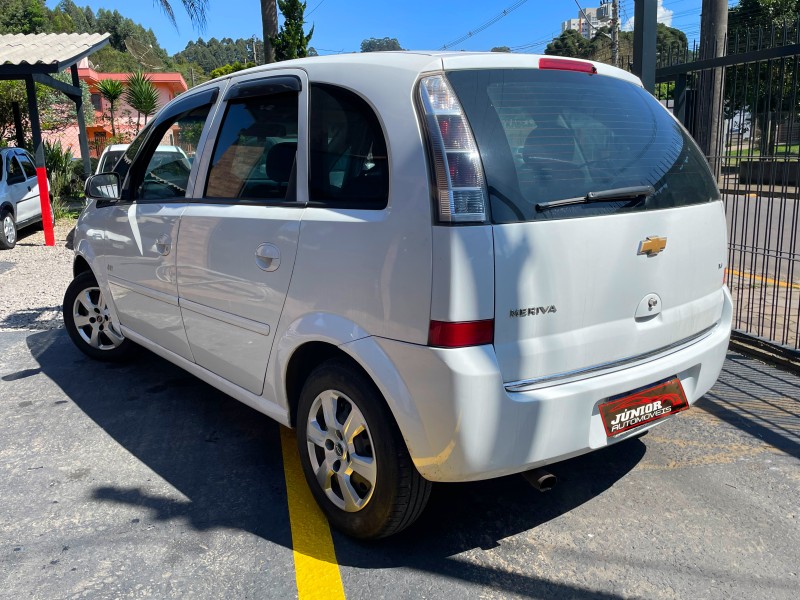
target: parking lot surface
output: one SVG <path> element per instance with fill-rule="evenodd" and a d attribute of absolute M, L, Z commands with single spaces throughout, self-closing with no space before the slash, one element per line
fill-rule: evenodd
<path fill-rule="evenodd" d="M 691 409 L 669 420 L 642 438 L 551 467 L 560 482 L 553 492 L 539 493 L 518 476 L 477 483 L 435 486 L 427 511 L 413 527 L 392 539 L 366 544 L 332 533 L 332 553 L 325 555 L 327 528 L 296 493 L 296 464 L 287 453 L 292 433 L 146 351 L 126 366 L 90 362 L 74 348 L 63 331 L 0 331 L 0 598 L 332 598 L 342 593 L 348 598 L 726 598 L 797 599 L 800 580 L 800 378 L 731 352 L 718 385 Z"/>

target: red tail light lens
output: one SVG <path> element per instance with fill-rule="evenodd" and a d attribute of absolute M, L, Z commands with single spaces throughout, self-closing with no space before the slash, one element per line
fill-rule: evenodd
<path fill-rule="evenodd" d="M 539 69 L 561 70 L 581 72 L 592 74 L 597 74 L 597 68 L 590 63 L 575 60 L 563 59 L 541 58 L 539 61 Z"/>
<path fill-rule="evenodd" d="M 494 319 L 464 322 L 453 322 L 431 321 L 429 331 L 429 345 L 434 347 L 453 348 L 484 345 L 493 343 Z"/>

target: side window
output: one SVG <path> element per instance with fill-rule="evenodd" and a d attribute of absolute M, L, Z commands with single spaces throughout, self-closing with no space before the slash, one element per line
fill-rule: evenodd
<path fill-rule="evenodd" d="M 14 184 L 24 182 L 26 177 L 22 168 L 16 157 L 11 155 L 6 155 L 6 179 L 8 184 Z"/>
<path fill-rule="evenodd" d="M 371 107 L 361 98 L 352 92 L 332 85 L 313 84 L 310 89 L 310 129 L 309 198 L 311 202 L 334 208 L 354 208 L 380 210 L 386 207 L 388 199 L 389 177 L 386 142 L 378 119 Z"/>
<path fill-rule="evenodd" d="M 139 161 L 147 161 L 147 165 L 137 178 L 140 183 L 136 187 L 135 197 L 141 200 L 166 200 L 185 197 L 192 165 L 197 145 L 210 110 L 211 105 L 205 105 L 178 116 L 173 120 L 158 125 L 154 133 L 163 132 L 155 145 L 152 140 L 148 140 L 148 146 L 141 157 L 136 159 L 137 164 L 143 164 Z"/>
<path fill-rule="evenodd" d="M 18 154 L 17 156 L 20 162 L 27 179 L 28 178 L 31 178 L 37 175 L 35 166 L 31 160 L 27 155 L 23 154 Z"/>
<path fill-rule="evenodd" d="M 298 93 L 290 91 L 234 100 L 230 101 L 220 128 L 209 171 L 205 196 L 209 198 L 267 201 L 295 201 L 296 162 L 298 122 Z"/>

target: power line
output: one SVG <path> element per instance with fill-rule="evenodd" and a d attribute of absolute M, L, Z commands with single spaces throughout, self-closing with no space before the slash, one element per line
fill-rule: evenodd
<path fill-rule="evenodd" d="M 526 3 L 528 0 L 518 0 L 516 3 L 503 10 L 503 11 L 491 19 L 487 21 L 475 29 L 470 31 L 456 39 L 443 45 L 440 49 L 444 50 L 457 45 L 475 35 L 483 31 Z"/>

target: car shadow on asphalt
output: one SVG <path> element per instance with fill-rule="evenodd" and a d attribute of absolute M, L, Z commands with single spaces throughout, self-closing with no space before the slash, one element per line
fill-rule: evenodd
<path fill-rule="evenodd" d="M 697 407 L 731 425 L 796 458 L 800 458 L 800 376 L 765 364 L 753 358 L 734 352 L 729 352 L 719 380 L 711 391 L 698 401 Z"/>
<path fill-rule="evenodd" d="M 270 419 L 232 399 L 157 356 L 144 351 L 130 364 L 99 363 L 89 360 L 74 347 L 63 330 L 30 334 L 26 342 L 43 373 L 59 386 L 73 403 L 135 458 L 176 489 L 186 500 L 153 496 L 140 486 L 120 483 L 95 487 L 88 493 L 94 500 L 136 506 L 147 510 L 151 520 L 182 519 L 197 530 L 235 527 L 286 547 L 292 547 L 278 425 Z M 427 508 L 418 522 L 396 537 L 364 544 L 334 533 L 336 553 L 340 565 L 371 569 L 406 567 L 522 595 L 579 598 L 616 598 L 610 595 L 497 568 L 465 562 L 455 555 L 471 550 L 495 548 L 502 539 L 534 529 L 597 497 L 635 467 L 647 451 L 641 440 L 633 439 L 597 452 L 552 466 L 552 471 L 559 477 L 559 485 L 547 494 L 536 491 L 519 475 L 481 482 L 435 486 Z"/>

